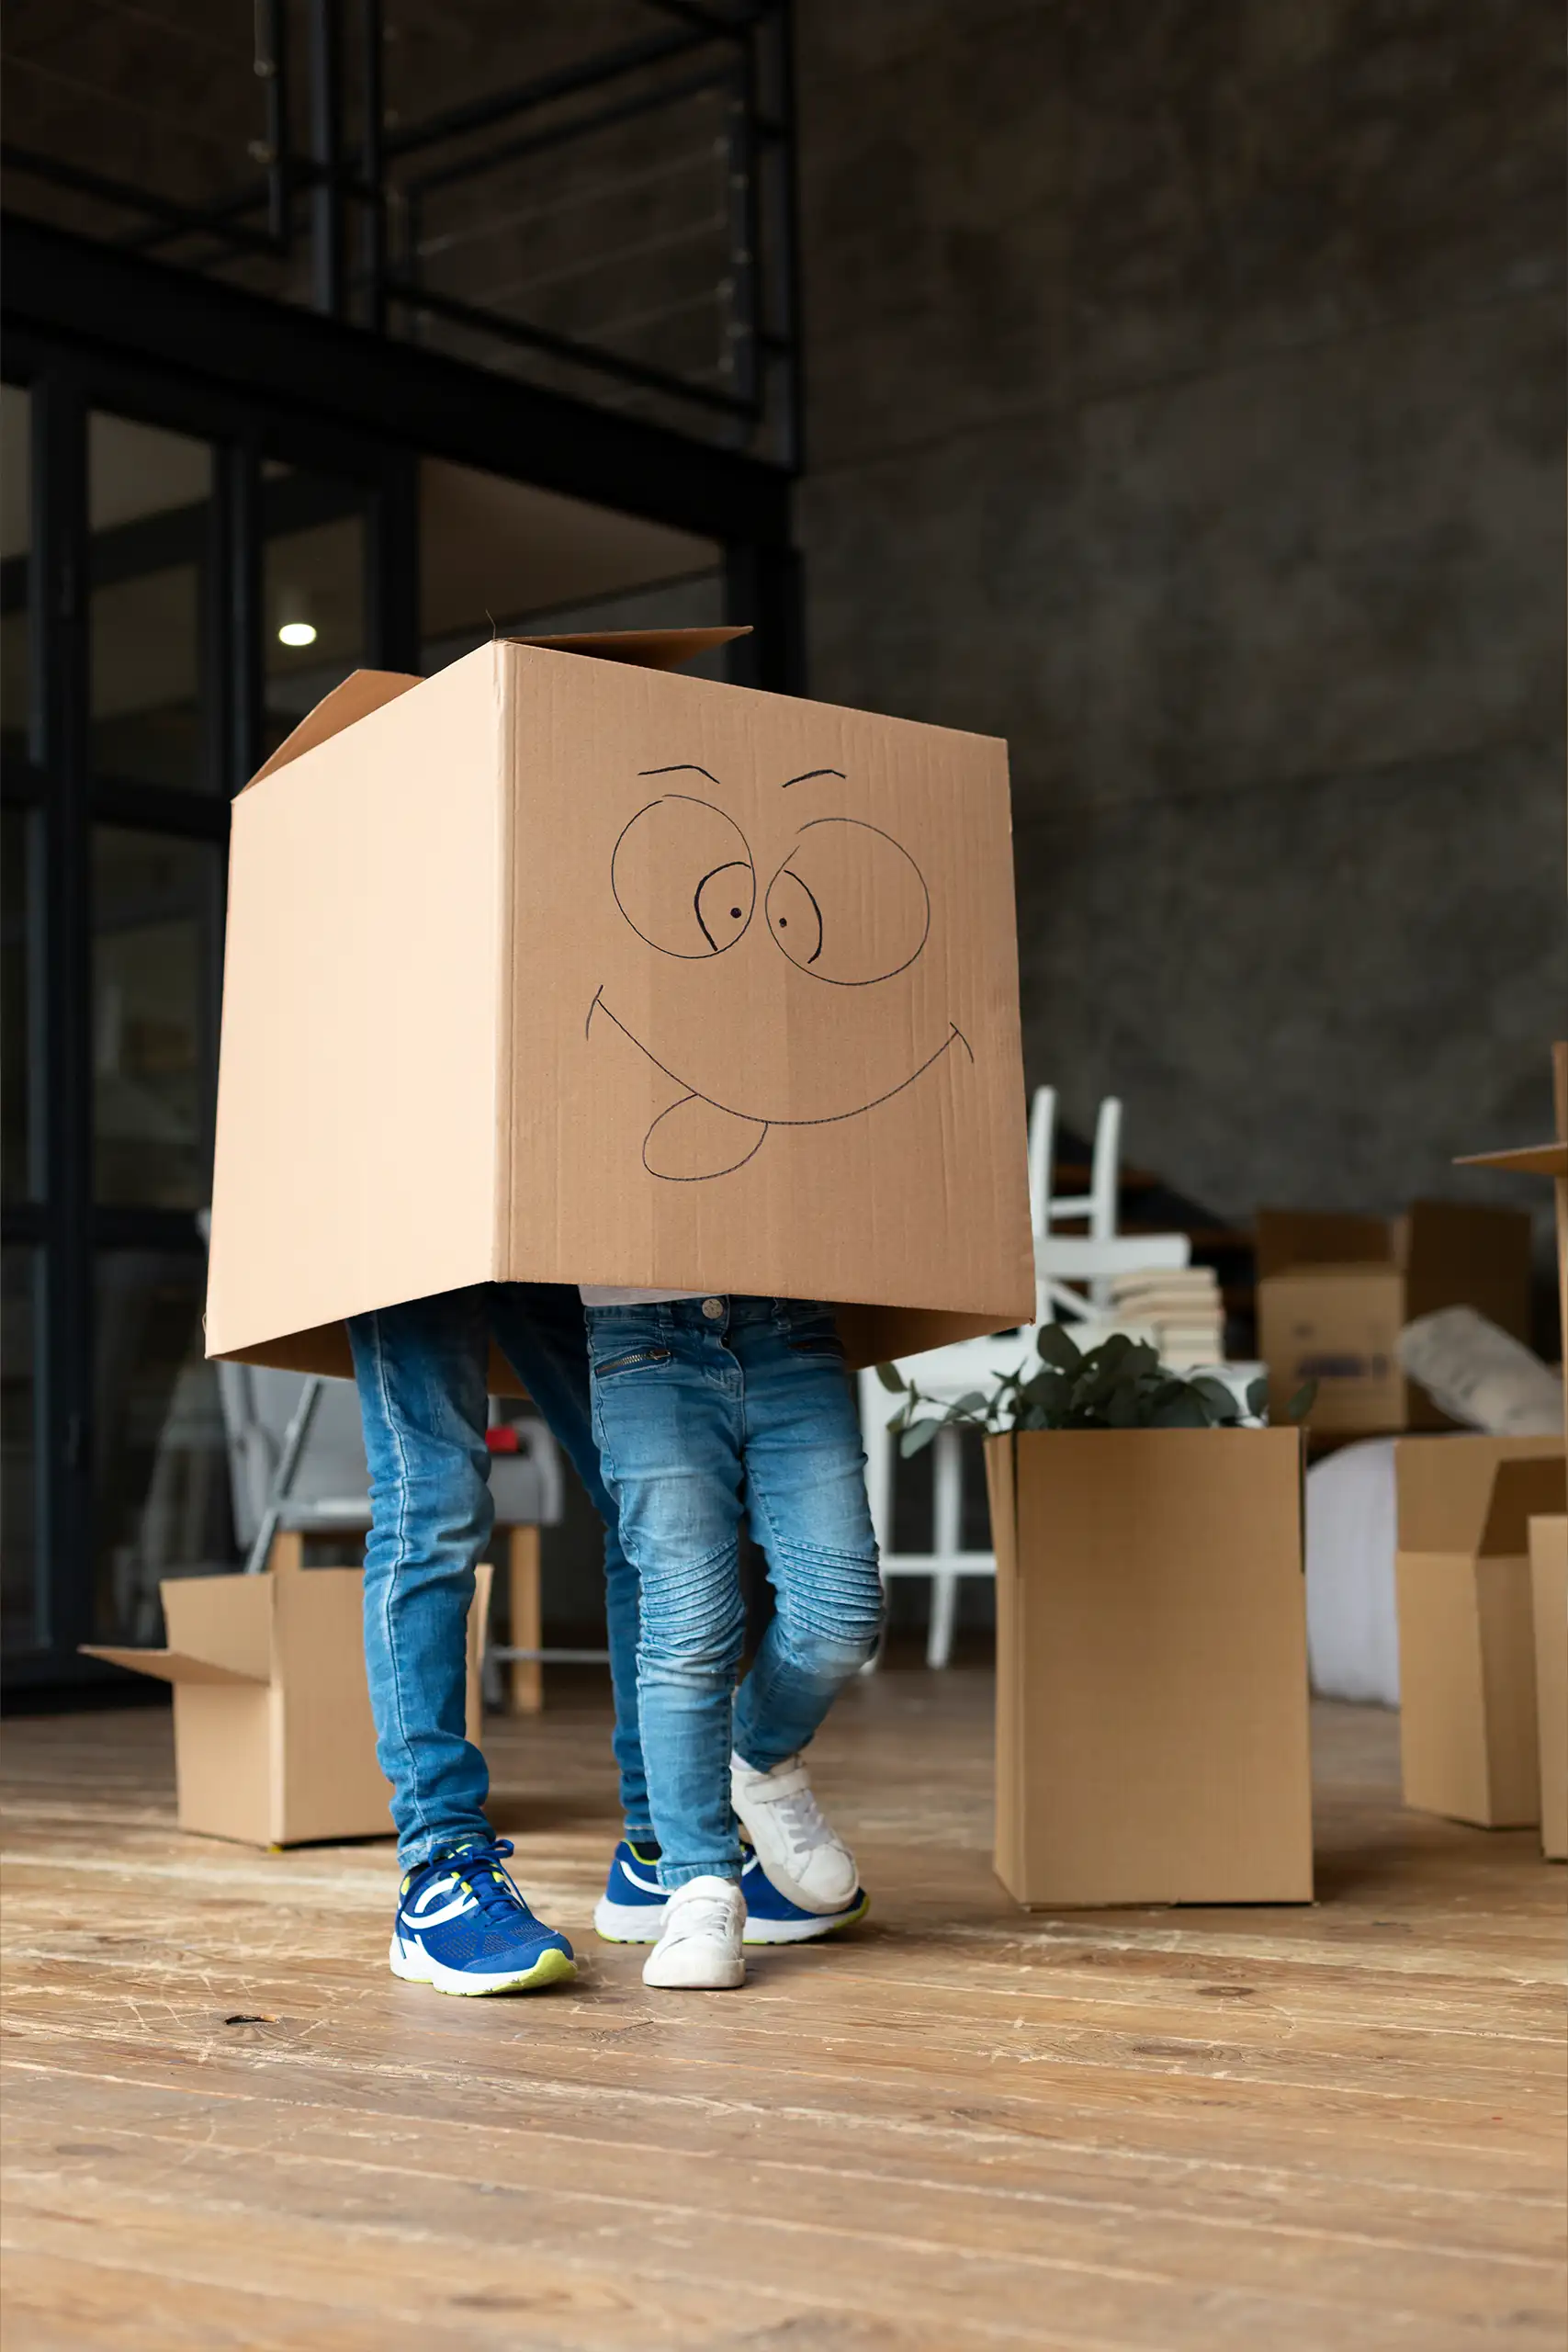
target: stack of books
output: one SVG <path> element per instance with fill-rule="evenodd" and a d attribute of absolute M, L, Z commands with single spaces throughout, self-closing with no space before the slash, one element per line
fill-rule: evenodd
<path fill-rule="evenodd" d="M 1111 1327 L 1155 1344 L 1162 1362 L 1179 1372 L 1222 1362 L 1224 1354 L 1224 1307 L 1216 1275 L 1213 1268 L 1196 1266 L 1179 1270 L 1130 1273 L 1113 1278 Z"/>

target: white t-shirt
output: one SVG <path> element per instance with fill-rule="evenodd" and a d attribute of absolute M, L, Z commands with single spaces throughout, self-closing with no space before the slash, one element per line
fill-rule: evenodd
<path fill-rule="evenodd" d="M 610 1287 L 580 1285 L 580 1295 L 584 1306 L 598 1307 L 641 1305 L 702 1298 L 712 1295 L 700 1290 L 678 1290 Z"/>

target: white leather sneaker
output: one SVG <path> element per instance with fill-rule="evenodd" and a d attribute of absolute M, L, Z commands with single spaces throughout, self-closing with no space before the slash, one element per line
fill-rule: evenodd
<path fill-rule="evenodd" d="M 685 1883 L 669 1895 L 661 1935 L 643 1967 L 644 1983 L 662 1989 L 732 1989 L 744 1984 L 746 1972 L 742 1943 L 747 1907 L 739 1883 L 714 1876 L 703 1876 Z"/>
<path fill-rule="evenodd" d="M 773 1884 L 799 1908 L 819 1916 L 839 1910 L 850 1902 L 859 1883 L 855 1858 L 823 1815 L 812 1792 L 806 1765 L 797 1754 L 767 1771 L 757 1770 L 732 1754 L 731 1784 L 733 1807 Z"/>

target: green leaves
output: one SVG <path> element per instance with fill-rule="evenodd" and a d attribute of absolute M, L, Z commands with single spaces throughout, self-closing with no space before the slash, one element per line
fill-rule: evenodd
<path fill-rule="evenodd" d="M 876 1377 L 883 1386 L 891 1393 L 901 1396 L 905 1395 L 908 1385 L 892 1363 L 883 1363 L 874 1367 Z"/>
<path fill-rule="evenodd" d="M 1310 1412 L 1318 1394 L 1318 1381 L 1310 1377 L 1292 1396 L 1285 1408 L 1285 1418 L 1293 1422 L 1301 1422 Z"/>
<path fill-rule="evenodd" d="M 972 1391 L 948 1406 L 928 1397 L 885 1365 L 876 1368 L 885 1385 L 903 1400 L 889 1427 L 900 1433 L 900 1452 L 908 1458 L 928 1447 L 942 1427 L 973 1428 L 987 1432 L 1046 1430 L 1236 1427 L 1246 1416 L 1259 1417 L 1266 1400 L 1266 1383 L 1254 1381 L 1241 1404 L 1226 1383 L 1211 1374 L 1184 1379 L 1161 1364 L 1155 1347 L 1117 1332 L 1086 1352 L 1061 1325 L 1051 1325 L 1038 1332 L 1038 1363 L 997 1375 L 990 1392 Z M 1287 1409 L 1293 1419 L 1310 1409 L 1316 1385 L 1309 1382 Z"/>

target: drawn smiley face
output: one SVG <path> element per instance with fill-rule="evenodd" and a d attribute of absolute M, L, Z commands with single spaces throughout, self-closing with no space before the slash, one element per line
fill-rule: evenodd
<path fill-rule="evenodd" d="M 747 833 L 716 796 L 724 788 L 704 769 L 649 771 L 649 780 L 680 779 L 638 808 L 615 839 L 610 883 L 622 919 L 652 951 L 687 965 L 713 965 L 719 984 L 731 956 L 778 956 L 802 979 L 833 991 L 871 991 L 909 971 L 925 951 L 932 927 L 931 896 L 916 860 L 892 832 L 857 817 L 837 813 L 802 818 L 781 859 L 775 848 L 763 882 Z M 852 1023 L 858 1051 L 837 1057 L 845 1078 L 835 1094 L 832 1066 L 823 1073 L 824 1105 L 809 1117 L 793 1114 L 774 1100 L 754 1065 L 736 1067 L 731 1025 L 716 1022 L 715 1048 L 698 1057 L 709 1068 L 676 1068 L 616 1012 L 601 987 L 589 1009 L 588 1026 L 602 1013 L 682 1091 L 653 1122 L 644 1141 L 643 1159 L 650 1173 L 673 1181 L 700 1181 L 731 1171 L 755 1156 L 771 1126 L 830 1125 L 872 1110 L 915 1081 L 955 1044 L 971 1049 L 951 1021 L 911 1066 L 906 1034 L 887 1024 L 894 1060 L 868 1093 L 865 1087 L 866 1050 L 874 1057 L 884 1034 L 873 999 Z M 749 965 L 749 989 L 736 992 L 755 1019 L 758 972 Z M 838 776 L 825 769 L 791 783 Z"/>

